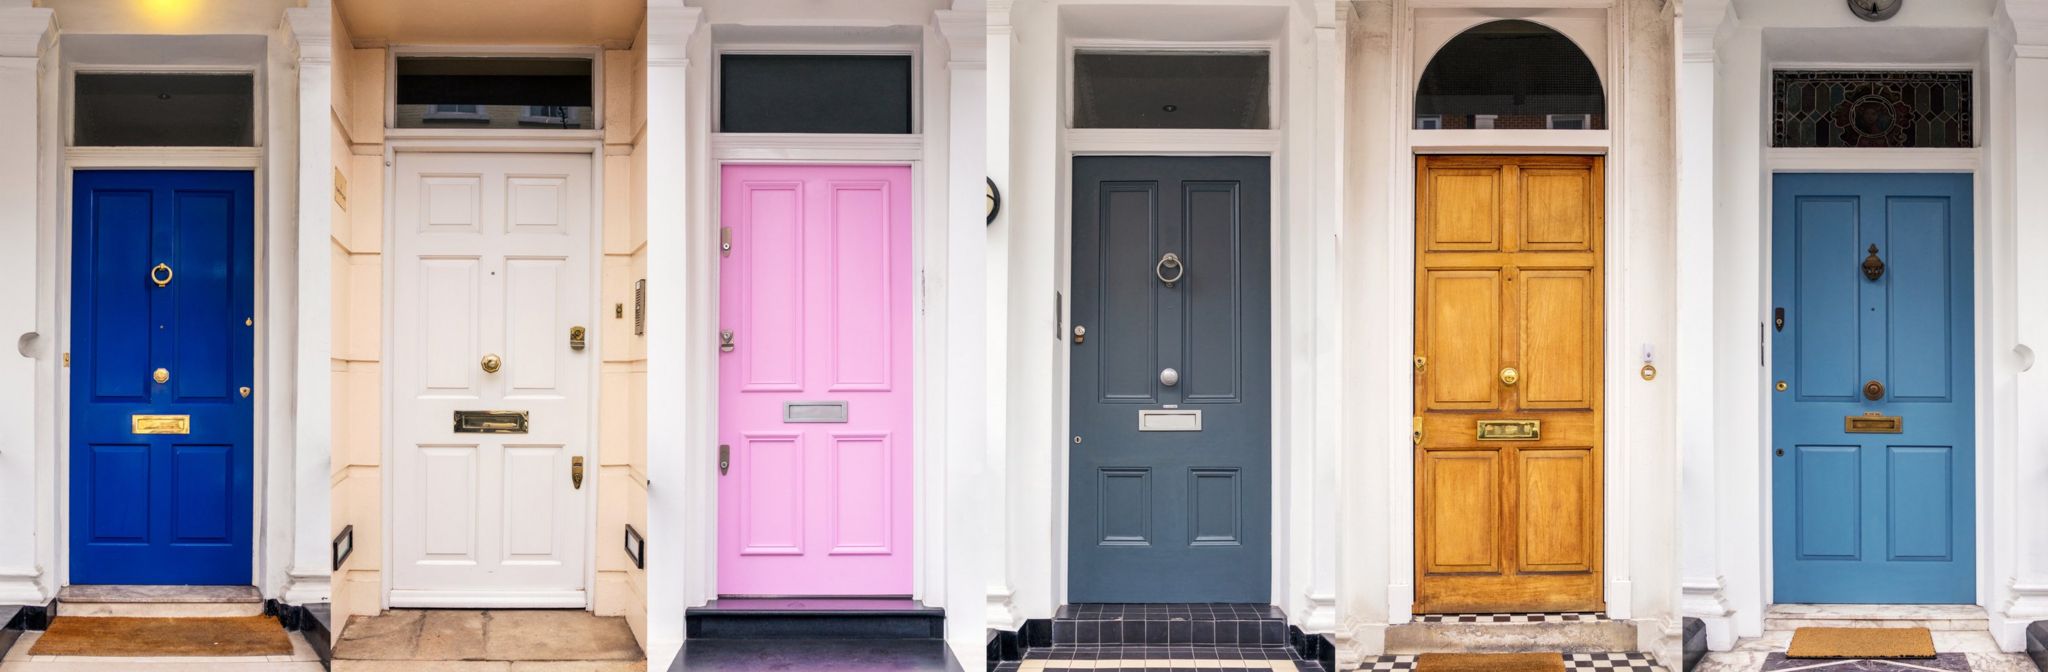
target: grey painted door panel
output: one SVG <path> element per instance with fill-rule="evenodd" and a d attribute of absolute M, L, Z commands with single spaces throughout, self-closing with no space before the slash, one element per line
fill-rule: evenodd
<path fill-rule="evenodd" d="M 1269 161 L 1262 157 L 1078 157 L 1074 163 L 1072 279 L 1072 324 L 1086 328 L 1086 339 L 1072 347 L 1070 424 L 1078 442 L 1070 442 L 1069 602 L 1268 602 L 1270 598 L 1271 467 Z M 1140 410 L 1200 410 L 1201 431 L 1139 431 Z M 1159 278 L 1158 262 L 1169 252 L 1184 260 L 1184 275 L 1170 287 Z M 1166 367 L 1180 374 L 1175 386 L 1160 382 Z"/>

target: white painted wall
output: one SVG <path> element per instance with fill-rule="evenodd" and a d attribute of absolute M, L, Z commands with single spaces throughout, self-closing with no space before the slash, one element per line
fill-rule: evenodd
<path fill-rule="evenodd" d="M 682 645 L 684 611 L 716 597 L 715 341 L 717 313 L 715 183 L 721 155 L 764 161 L 897 161 L 914 166 L 918 228 L 913 245 L 919 276 L 915 371 L 917 404 L 916 598 L 947 610 L 947 642 L 964 666 L 979 667 L 983 657 L 983 557 L 990 553 L 981 514 L 993 504 L 982 442 L 984 409 L 976 402 L 988 349 L 980 270 L 985 242 L 981 215 L 985 17 L 978 0 L 854 0 L 793 4 L 714 0 L 649 0 L 647 168 L 648 198 L 649 557 L 649 594 L 650 668 L 666 668 Z M 797 50 L 847 45 L 915 48 L 920 61 L 920 139 L 720 138 L 711 127 L 715 52 L 727 44 Z"/>
<path fill-rule="evenodd" d="M 0 96 L 8 119 L 35 119 L 35 124 L 12 124 L 0 137 L 7 150 L 0 166 L 9 176 L 0 200 L 16 217 L 0 227 L 0 246 L 21 258 L 5 264 L 18 306 L 0 306 L 0 328 L 11 339 L 30 332 L 38 334 L 20 353 L 33 359 L 0 366 L 0 406 L 22 416 L 6 422 L 0 446 L 0 505 L 17 514 L 0 523 L 0 602 L 46 603 L 66 581 L 65 370 L 62 364 L 68 278 L 63 277 L 69 221 L 62 221 L 66 199 L 63 78 L 77 64 L 231 65 L 253 69 L 261 79 L 261 148 L 253 161 L 258 179 L 261 239 L 257 340 L 259 404 L 254 581 L 265 596 L 302 604 L 327 600 L 326 445 L 294 441 L 296 422 L 322 422 L 327 408 L 318 403 L 310 416 L 294 406 L 300 344 L 296 338 L 298 116 L 300 39 L 319 45 L 319 33 L 285 26 L 283 14 L 301 0 L 206 0 L 162 6 L 103 0 L 0 1 Z M 203 158 L 160 152 L 144 155 L 101 155 L 95 166 L 159 167 L 147 155 L 183 165 L 216 165 Z M 68 51 L 61 61 L 56 45 L 60 36 L 90 37 L 89 44 Z M 328 11 L 326 0 L 310 0 L 321 17 Z M 251 36 L 261 38 L 253 51 L 242 47 Z"/>
<path fill-rule="evenodd" d="M 2020 650 L 2025 623 L 2048 616 L 2048 470 L 2048 420 L 2031 409 L 2048 391 L 2032 367 L 2031 346 L 2048 342 L 2048 312 L 2036 297 L 2048 276 L 2028 260 L 2048 249 L 2035 218 L 2048 201 L 2032 184 L 2048 178 L 2048 133 L 2017 120 L 2048 102 L 2048 5 L 2037 0 L 1981 0 L 1906 4 L 1895 18 L 1880 24 L 1863 23 L 1835 2 L 1743 0 L 1728 3 L 1694 1 L 1687 14 L 1687 56 L 1680 105 L 1687 134 L 1712 132 L 1711 158 L 1686 164 L 1681 192 L 1694 202 L 1710 198 L 1712 214 L 1687 213 L 1678 236 L 1692 246 L 1710 240 L 1712 284 L 1705 298 L 1688 286 L 1687 299 L 1711 304 L 1710 378 L 1688 378 L 1684 394 L 1705 403 L 1683 405 L 1682 427 L 1712 427 L 1712 441 L 1687 444 L 1683 492 L 1686 502 L 1685 613 L 1708 620 L 1711 647 L 1725 650 L 1736 638 L 1761 635 L 1763 611 L 1771 601 L 1768 372 L 1757 338 L 1768 315 L 1769 174 L 1775 170 L 1964 170 L 1976 173 L 1976 278 L 1978 602 L 1990 613 L 1992 634 L 2006 650 Z M 1978 151 L 1791 151 L 1769 149 L 1768 72 L 1775 66 L 1967 67 L 1977 72 Z"/>
<path fill-rule="evenodd" d="M 1274 242 L 1273 602 L 1308 632 L 1333 632 L 1339 627 L 1339 480 L 1341 381 L 1332 374 L 1346 341 L 1338 327 L 1345 310 L 1336 291 L 1344 170 L 1340 157 L 1346 100 L 1339 3 L 1325 0 L 1230 0 L 1202 3 L 1170 1 L 1014 0 L 990 5 L 989 173 L 1005 191 L 1004 212 L 989 229 L 988 304 L 997 308 L 990 329 L 989 443 L 998 508 L 986 520 L 1000 536 L 986 588 L 990 626 L 1014 629 L 1025 619 L 1048 619 L 1065 600 L 1067 547 L 1067 347 L 1057 328 L 1067 321 L 1068 273 L 1068 172 L 1075 153 L 1187 154 L 1204 153 L 1270 154 L 1273 158 Z M 1190 133 L 1066 129 L 1064 65 L 1073 41 L 1122 45 L 1264 44 L 1273 52 L 1276 130 Z"/>

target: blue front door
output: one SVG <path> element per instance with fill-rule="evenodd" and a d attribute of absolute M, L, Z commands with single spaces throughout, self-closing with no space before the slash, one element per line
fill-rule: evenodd
<path fill-rule="evenodd" d="M 1969 603 L 1974 601 L 1974 524 L 1972 202 L 1971 176 L 1958 174 L 1779 174 L 1774 180 L 1772 328 L 1773 376 L 1772 458 L 1775 601 L 1783 603 Z"/>
<path fill-rule="evenodd" d="M 74 584 L 245 585 L 251 583 L 252 415 L 253 309 L 253 206 L 251 173 L 207 171 L 78 171 L 74 178 L 70 390 L 70 581 Z"/>
<path fill-rule="evenodd" d="M 1264 157 L 1079 157 L 1073 162 L 1072 329 L 1061 336 L 1071 347 L 1069 602 L 1232 602 L 1265 604 L 1270 600 L 1271 440 L 1269 242 L 1269 163 Z"/>

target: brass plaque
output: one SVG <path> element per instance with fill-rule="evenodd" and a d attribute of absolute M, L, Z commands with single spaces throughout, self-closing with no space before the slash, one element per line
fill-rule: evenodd
<path fill-rule="evenodd" d="M 1844 433 L 1884 433 L 1893 434 L 1902 433 L 1902 426 L 1903 418 L 1899 416 L 1886 416 L 1872 412 L 1859 416 L 1844 416 Z"/>
<path fill-rule="evenodd" d="M 1477 425 L 1477 439 L 1483 441 L 1531 441 L 1541 439 L 1541 420 L 1478 420 Z"/>
<path fill-rule="evenodd" d="M 527 411 L 482 411 L 458 410 L 454 413 L 454 433 L 482 433 L 527 434 L 529 416 Z"/>
<path fill-rule="evenodd" d="M 190 433 L 190 416 L 185 414 L 173 415 L 146 415 L 139 414 L 131 416 L 131 434 L 166 434 L 185 435 Z"/>

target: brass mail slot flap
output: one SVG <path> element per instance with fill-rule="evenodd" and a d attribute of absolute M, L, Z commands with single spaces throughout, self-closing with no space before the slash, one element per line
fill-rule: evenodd
<path fill-rule="evenodd" d="M 1140 432 L 1183 431 L 1197 432 L 1202 431 L 1202 411 L 1189 409 L 1166 409 L 1162 410 L 1138 410 L 1139 428 Z"/>
<path fill-rule="evenodd" d="M 1859 416 L 1844 416 L 1844 433 L 1902 433 L 1904 419 L 1900 416 L 1886 416 L 1874 414 L 1868 414 Z"/>
<path fill-rule="evenodd" d="M 1541 438 L 1541 420 L 1478 420 L 1477 425 L 1477 440 L 1486 441 L 1533 441 Z"/>
<path fill-rule="evenodd" d="M 190 416 L 185 414 L 173 415 L 144 415 L 139 414 L 131 416 L 131 434 L 165 434 L 186 435 L 190 433 Z"/>
<path fill-rule="evenodd" d="M 848 401 L 784 401 L 784 423 L 845 423 L 849 421 Z"/>
<path fill-rule="evenodd" d="M 454 413 L 454 433 L 488 433 L 521 434 L 528 433 L 529 414 L 525 411 L 482 411 L 458 410 Z"/>

